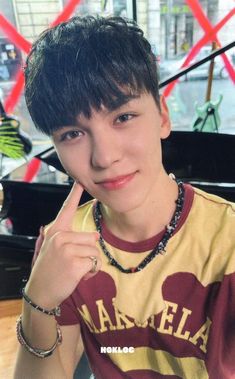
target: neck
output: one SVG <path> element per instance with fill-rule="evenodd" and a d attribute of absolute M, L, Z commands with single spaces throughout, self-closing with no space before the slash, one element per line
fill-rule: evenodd
<path fill-rule="evenodd" d="M 175 201 L 178 196 L 178 188 L 177 183 L 173 180 L 165 173 L 160 180 L 155 183 L 149 194 L 141 205 L 125 213 L 119 213 L 114 211 L 106 206 L 102 205 L 102 214 L 106 225 L 113 234 L 122 239 L 131 242 L 136 242 L 145 240 L 152 237 L 162 231 L 169 222 L 170 222 L 175 211 Z"/>

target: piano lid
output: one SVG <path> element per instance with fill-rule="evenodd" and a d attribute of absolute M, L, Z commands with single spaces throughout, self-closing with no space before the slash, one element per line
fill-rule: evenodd
<path fill-rule="evenodd" d="M 163 141 L 163 161 L 165 169 L 169 172 L 173 172 L 177 176 L 187 181 L 222 183 L 231 183 L 235 184 L 235 135 L 217 134 L 219 133 L 181 132 L 172 132 L 169 138 Z"/>
<path fill-rule="evenodd" d="M 162 141 L 163 157 L 164 166 L 167 172 L 173 172 L 177 176 L 187 181 L 191 181 L 219 183 L 232 183 L 235 185 L 235 135 L 230 135 L 215 133 L 206 133 L 179 131 L 172 131 L 170 135 L 167 139 Z M 50 165 L 63 172 L 65 172 L 57 156 L 55 149 L 53 147 L 37 155 L 38 158 Z"/>

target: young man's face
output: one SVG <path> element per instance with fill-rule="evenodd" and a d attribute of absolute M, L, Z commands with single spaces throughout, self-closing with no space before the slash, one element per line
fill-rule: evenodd
<path fill-rule="evenodd" d="M 170 123 L 167 108 L 163 99 L 161 106 L 162 110 L 161 114 L 151 94 L 143 93 L 137 97 L 113 111 L 109 111 L 103 107 L 100 111 L 93 111 L 90 120 L 80 115 L 76 125 L 66 126 L 53 133 L 53 140 L 59 157 L 66 171 L 77 181 L 93 196 L 112 209 L 120 212 L 124 212 L 139 206 L 152 192 L 156 197 L 156 190 L 163 174 L 161 147 L 160 140 L 166 138 L 170 132 Z"/>

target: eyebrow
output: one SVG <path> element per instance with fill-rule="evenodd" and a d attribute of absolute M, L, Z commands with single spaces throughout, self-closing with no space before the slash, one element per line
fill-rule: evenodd
<path fill-rule="evenodd" d="M 133 100 L 140 98 L 140 94 L 129 94 L 127 95 L 123 95 L 123 97 L 112 100 L 110 105 L 107 109 L 107 113 L 110 113 L 120 108 L 128 103 Z"/>

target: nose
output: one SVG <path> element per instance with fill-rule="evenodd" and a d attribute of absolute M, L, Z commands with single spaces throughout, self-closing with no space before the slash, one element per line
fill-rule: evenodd
<path fill-rule="evenodd" d="M 119 142 L 112 133 L 106 133 L 99 133 L 99 136 L 93 137 L 92 149 L 91 156 L 91 164 L 93 168 L 98 169 L 107 169 L 113 164 L 117 162 L 121 159 L 122 152 L 121 148 L 121 144 Z"/>

